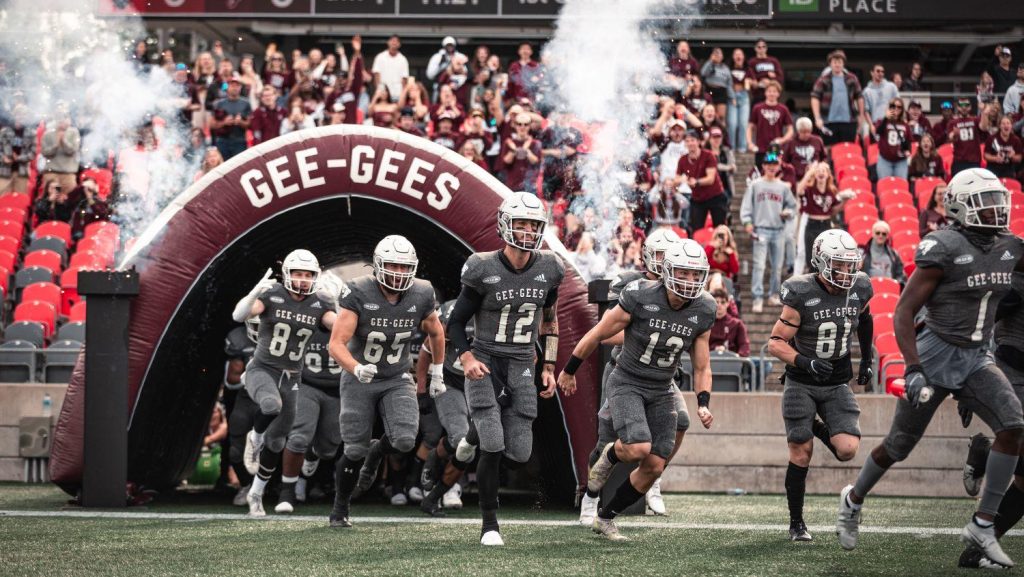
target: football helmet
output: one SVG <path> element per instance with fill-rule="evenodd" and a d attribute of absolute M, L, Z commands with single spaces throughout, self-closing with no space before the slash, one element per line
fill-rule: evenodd
<path fill-rule="evenodd" d="M 662 273 L 662 259 L 665 252 L 672 244 L 681 241 L 680 237 L 671 229 L 667 228 L 657 228 L 647 237 L 643 245 L 643 257 L 644 263 L 648 271 L 660 277 Z"/>
<path fill-rule="evenodd" d="M 286 290 L 299 295 L 310 295 L 316 292 L 321 271 L 317 258 L 310 251 L 303 249 L 298 249 L 289 253 L 282 263 L 282 269 L 283 283 Z M 308 271 L 313 273 L 313 278 L 309 281 L 297 278 L 293 278 L 292 273 L 296 271 Z M 309 282 L 308 288 L 302 289 L 302 282 Z"/>
<path fill-rule="evenodd" d="M 526 192 L 515 192 L 505 199 L 499 208 L 498 215 L 498 232 L 502 239 L 508 244 L 525 251 L 535 251 L 539 249 L 547 221 L 547 214 L 543 204 L 536 195 Z M 535 232 L 513 230 L 513 223 L 520 220 L 535 221 L 538 226 Z M 523 240 L 517 240 L 515 235 L 520 235 Z"/>
<path fill-rule="evenodd" d="M 258 344 L 260 321 L 260 316 L 252 316 L 245 320 L 246 333 L 250 341 L 255 344 Z"/>
<path fill-rule="evenodd" d="M 670 245 L 664 254 L 662 262 L 662 281 L 668 290 L 685 299 L 693 299 L 698 297 L 704 289 L 710 272 L 710 267 L 705 250 L 700 244 L 691 239 L 683 239 Z M 698 271 L 698 276 L 691 278 L 678 278 L 677 273 L 681 271 Z"/>
<path fill-rule="evenodd" d="M 815 268 L 825 281 L 840 289 L 849 290 L 854 284 L 858 272 L 862 263 L 862 253 L 852 235 L 842 229 L 831 229 L 820 233 L 815 239 L 812 245 L 811 265 Z M 844 271 L 837 268 L 837 264 L 847 264 Z"/>
<path fill-rule="evenodd" d="M 373 262 L 373 269 L 376 280 L 384 287 L 393 291 L 400 292 L 407 290 L 412 286 L 415 277 L 418 261 L 415 249 L 411 243 L 404 237 L 399 235 L 390 235 L 383 238 L 377 245 L 374 251 Z M 389 264 L 406 266 L 411 267 L 405 271 L 399 271 L 388 269 L 385 265 Z"/>
<path fill-rule="evenodd" d="M 1000 179 L 989 170 L 980 168 L 971 168 L 960 172 L 950 180 L 944 197 L 946 217 L 968 228 L 1007 230 L 1009 225 L 1011 208 L 1010 193 Z"/>

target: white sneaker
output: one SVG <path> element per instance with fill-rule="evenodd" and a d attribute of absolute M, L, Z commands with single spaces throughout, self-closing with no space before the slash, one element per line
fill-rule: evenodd
<path fill-rule="evenodd" d="M 255 475 L 259 468 L 259 456 L 264 444 L 264 435 L 256 433 L 253 429 L 246 436 L 246 440 L 243 458 L 244 465 L 246 469 L 250 474 Z"/>
<path fill-rule="evenodd" d="M 282 500 L 276 505 L 274 509 L 275 513 L 289 514 L 294 512 L 294 508 L 291 503 L 286 500 Z"/>
<path fill-rule="evenodd" d="M 455 458 L 461 462 L 466 463 L 472 461 L 475 455 L 476 445 L 472 445 L 464 438 L 462 438 L 456 448 L 455 454 Z"/>
<path fill-rule="evenodd" d="M 763 313 L 763 299 L 758 298 L 753 300 L 751 311 L 754 313 Z"/>
<path fill-rule="evenodd" d="M 771 306 L 781 306 L 782 302 L 779 296 L 775 294 L 774 294 L 769 297 L 769 301 L 768 301 Z"/>
<path fill-rule="evenodd" d="M 249 509 L 249 517 L 262 517 L 266 516 L 263 504 L 263 497 L 262 493 L 255 493 L 251 491 L 247 494 L 247 502 Z"/>
<path fill-rule="evenodd" d="M 302 476 L 307 477 L 312 477 L 315 473 L 318 467 L 320 461 L 319 459 L 309 460 L 304 459 L 301 469 Z"/>
<path fill-rule="evenodd" d="M 628 541 L 629 538 L 621 534 L 614 523 L 614 520 L 607 520 L 596 516 L 591 529 L 597 534 L 611 541 Z"/>
<path fill-rule="evenodd" d="M 300 477 L 296 483 L 295 490 L 295 495 L 296 501 L 301 503 L 305 503 L 307 499 L 307 479 Z"/>
<path fill-rule="evenodd" d="M 647 509 L 647 513 L 660 516 L 668 515 L 663 499 L 660 488 L 660 484 L 661 478 L 659 477 L 645 495 Z"/>
<path fill-rule="evenodd" d="M 442 496 L 442 507 L 446 509 L 458 510 L 464 506 L 461 498 L 462 492 L 462 487 L 457 482 Z"/>
<path fill-rule="evenodd" d="M 233 506 L 244 507 L 248 504 L 247 498 L 250 487 L 250 484 L 240 488 L 234 497 L 232 502 Z"/>
<path fill-rule="evenodd" d="M 408 504 L 408 499 L 406 495 L 402 492 L 398 492 L 391 497 L 390 501 L 391 505 L 396 506 L 404 506 Z"/>
<path fill-rule="evenodd" d="M 610 475 L 613 465 L 610 461 L 608 456 L 610 451 L 614 451 L 614 443 L 608 443 L 602 451 L 599 458 L 591 468 L 589 472 L 587 485 L 589 490 L 593 492 L 598 492 L 602 489 Z"/>
<path fill-rule="evenodd" d="M 581 501 L 580 515 L 579 520 L 580 525 L 588 527 L 593 526 L 597 514 L 600 497 L 594 497 L 592 498 L 584 494 Z"/>
<path fill-rule="evenodd" d="M 848 485 L 841 491 L 836 532 L 838 536 L 841 547 L 846 550 L 853 550 L 856 546 L 861 518 L 861 509 L 855 509 L 847 504 L 848 496 L 853 491 L 853 485 Z"/>
<path fill-rule="evenodd" d="M 419 487 L 414 486 L 409 488 L 408 493 L 408 499 L 414 503 L 420 503 L 423 499 L 424 495 L 422 489 Z"/>
<path fill-rule="evenodd" d="M 483 534 L 480 541 L 481 545 L 488 546 L 504 546 L 504 542 L 499 532 L 491 530 Z"/>
<path fill-rule="evenodd" d="M 1003 551 L 994 533 L 994 525 L 987 527 L 981 527 L 972 519 L 964 528 L 961 533 L 961 541 L 969 545 L 973 545 L 982 551 L 988 559 L 996 563 L 1005 567 L 1013 567 L 1015 562 Z"/>

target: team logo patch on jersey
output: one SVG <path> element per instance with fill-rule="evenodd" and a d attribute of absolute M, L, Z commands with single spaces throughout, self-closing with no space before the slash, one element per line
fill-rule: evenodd
<path fill-rule="evenodd" d="M 275 296 L 271 296 L 269 299 L 270 301 L 278 304 L 282 304 L 286 301 L 281 297 Z"/>
<path fill-rule="evenodd" d="M 957 257 L 954 259 L 954 263 L 959 265 L 973 263 L 974 259 L 973 255 L 966 254 Z M 1004 254 L 1004 258 L 1001 260 L 1007 260 Z"/>
<path fill-rule="evenodd" d="M 417 311 L 417 307 L 414 305 L 410 307 L 406 312 L 410 313 L 414 313 Z"/>
<path fill-rule="evenodd" d="M 695 324 L 699 322 L 699 320 L 698 316 L 695 315 L 688 318 L 688 321 Z"/>
<path fill-rule="evenodd" d="M 1000 259 L 1001 261 L 1014 260 L 1016 257 L 1007 250 L 1003 254 Z"/>
<path fill-rule="evenodd" d="M 522 374 L 523 377 L 532 377 L 532 374 L 529 368 L 526 368 Z"/>
<path fill-rule="evenodd" d="M 661 309 L 658 305 L 652 304 L 648 304 L 643 306 L 644 309 L 651 312 L 657 312 Z"/>
<path fill-rule="evenodd" d="M 320 301 L 315 301 L 311 306 L 311 308 L 315 308 L 319 309 L 322 308 Z"/>
<path fill-rule="evenodd" d="M 484 278 L 482 282 L 485 284 L 496 284 L 500 282 L 501 282 L 501 277 L 497 275 L 495 275 Z"/>
<path fill-rule="evenodd" d="M 812 298 L 804 303 L 805 305 L 806 306 L 811 307 L 817 305 L 821 302 L 821 298 Z"/>
<path fill-rule="evenodd" d="M 539 282 L 547 282 L 544 274 L 542 273 L 538 275 L 532 280 Z"/>
<path fill-rule="evenodd" d="M 364 303 L 364 308 L 368 310 L 379 310 L 379 305 L 375 303 Z"/>
<path fill-rule="evenodd" d="M 938 241 L 927 239 L 920 242 L 918 249 L 921 255 L 926 255 L 928 252 L 930 250 L 938 244 Z"/>

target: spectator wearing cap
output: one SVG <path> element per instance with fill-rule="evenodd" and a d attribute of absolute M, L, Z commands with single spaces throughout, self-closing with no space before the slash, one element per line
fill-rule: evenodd
<path fill-rule="evenodd" d="M 916 100 L 911 100 L 907 106 L 906 122 L 910 132 L 910 136 L 913 142 L 920 142 L 923 135 L 928 134 L 931 130 L 931 124 L 927 117 L 923 114 L 922 106 L 920 102 Z"/>
<path fill-rule="evenodd" d="M 435 123 L 434 131 L 429 138 L 433 142 L 451 150 L 456 151 L 461 143 L 461 137 L 459 133 L 454 130 L 454 122 L 455 116 L 451 113 L 445 110 L 438 118 Z"/>
<path fill-rule="evenodd" d="M 37 128 L 29 122 L 29 109 L 24 105 L 17 105 L 13 111 L 11 125 L 0 127 L 0 195 L 9 192 L 26 192 L 30 166 L 36 156 L 36 136 Z"/>
<path fill-rule="evenodd" d="M 371 70 L 373 74 L 375 85 L 379 86 L 383 84 L 388 87 L 388 94 L 392 102 L 396 101 L 401 92 L 403 86 L 410 75 L 408 59 L 400 52 L 401 42 L 398 35 L 392 35 L 387 42 L 387 49 L 379 53 L 374 59 Z"/>
<path fill-rule="evenodd" d="M 885 78 L 885 67 L 881 64 L 874 64 L 871 71 L 871 80 L 864 88 L 863 95 L 865 106 L 865 120 L 870 125 L 872 134 L 877 123 L 886 117 L 889 103 L 894 99 L 899 97 L 899 91 L 893 83 Z"/>
<path fill-rule="evenodd" d="M 709 213 L 714 227 L 725 223 L 728 212 L 728 201 L 717 169 L 718 159 L 711 151 L 702 149 L 700 136 L 694 129 L 686 132 L 684 140 L 688 153 L 679 159 L 676 171 L 677 179 L 688 186 L 691 191 L 690 230 L 694 231 L 703 228 Z"/>
<path fill-rule="evenodd" d="M 1010 87 L 1015 84 L 1018 75 L 1016 70 L 1011 66 L 1012 62 L 1012 52 L 1009 47 L 1001 45 L 997 45 L 995 49 L 995 57 L 986 70 L 993 80 L 993 85 L 994 93 L 998 95 L 1005 94 Z"/>
<path fill-rule="evenodd" d="M 910 155 L 911 141 L 909 134 L 909 128 L 904 120 L 903 101 L 899 98 L 894 98 L 889 102 L 886 116 L 878 122 L 872 131 L 879 148 L 879 155 L 876 166 L 877 179 L 893 176 L 904 179 L 908 178 L 908 168 L 907 163 Z"/>
<path fill-rule="evenodd" d="M 750 357 L 750 344 L 746 326 L 739 317 L 729 314 L 730 306 L 732 299 L 728 291 L 722 288 L 716 288 L 712 294 L 717 304 L 715 321 L 710 331 L 709 347 L 715 351 L 731 351 L 742 357 Z"/>
<path fill-rule="evenodd" d="M 830 145 L 841 142 L 855 142 L 857 135 L 857 121 L 863 116 L 864 102 L 860 83 L 856 76 L 845 69 L 846 57 L 842 50 L 834 50 L 828 57 L 828 70 L 815 81 L 811 94 L 811 107 L 815 125 L 824 136 L 824 143 Z"/>
<path fill-rule="evenodd" d="M 765 293 L 763 284 L 766 262 L 770 258 L 769 287 L 770 303 L 775 306 L 781 305 L 779 294 L 785 249 L 785 224 L 793 215 L 797 205 L 790 186 L 778 178 L 780 159 L 775 153 L 768 153 L 764 159 L 762 167 L 763 174 L 749 185 L 741 206 L 740 217 L 745 230 L 753 238 L 753 264 L 751 289 L 753 298 L 752 309 L 754 313 L 762 313 Z"/>
<path fill-rule="evenodd" d="M 903 264 L 897 252 L 892 246 L 891 242 L 890 227 L 885 221 L 877 221 L 872 228 L 872 236 L 866 245 L 862 246 L 863 254 L 862 270 L 867 273 L 870 277 L 891 278 L 897 281 L 902 285 L 907 280 Z"/>
<path fill-rule="evenodd" d="M 257 145 L 277 137 L 281 132 L 281 125 L 288 114 L 284 108 L 278 105 L 277 91 L 272 85 L 264 85 L 260 98 L 260 106 L 252 112 L 250 127 L 253 137 L 253 146 Z"/>
<path fill-rule="evenodd" d="M 398 123 L 396 128 L 401 131 L 411 135 L 425 138 L 426 134 L 417 126 L 416 122 L 414 109 L 411 107 L 407 107 L 400 109 Z"/>
<path fill-rule="evenodd" d="M 514 131 L 511 136 L 504 140 L 499 154 L 505 185 L 515 191 L 527 191 L 537 194 L 537 180 L 541 158 L 541 143 L 530 135 L 533 117 L 526 113 L 518 113 L 512 120 Z"/>
<path fill-rule="evenodd" d="M 541 82 L 541 75 L 542 71 L 539 63 L 532 59 L 533 49 L 529 42 L 521 42 L 517 51 L 519 59 L 508 66 L 508 84 L 505 96 L 506 100 L 515 102 L 522 98 L 535 99 L 538 88 Z"/>
<path fill-rule="evenodd" d="M 811 164 L 824 160 L 825 156 L 825 147 L 821 138 L 813 134 L 813 124 L 809 118 L 803 117 L 796 120 L 796 136 L 783 146 L 783 162 L 793 165 L 795 172 L 795 177 L 798 181 L 803 177 L 807 169 Z"/>
<path fill-rule="evenodd" d="M 989 171 L 1001 178 L 1015 178 L 1022 158 L 1022 150 L 1024 146 L 1020 137 L 1013 133 L 1013 122 L 1010 116 L 1004 115 L 999 119 L 997 132 L 988 139 L 985 147 L 984 156 Z"/>
<path fill-rule="evenodd" d="M 903 79 L 901 90 L 912 92 L 923 91 L 923 70 L 921 62 L 914 62 L 911 66 L 909 74 L 905 77 Z"/>
<path fill-rule="evenodd" d="M 944 181 L 948 180 L 947 175 L 942 158 L 938 154 L 934 137 L 929 133 L 925 133 L 921 138 L 916 151 L 912 156 L 909 162 L 908 169 L 908 175 L 910 180 L 914 180 L 925 177 L 935 177 L 940 178 Z"/>
<path fill-rule="evenodd" d="M 784 73 L 781 64 L 777 58 L 768 55 L 768 45 L 764 39 L 757 39 L 754 46 L 755 56 L 749 59 L 747 64 L 749 77 L 753 80 L 752 103 L 756 105 L 767 98 L 767 88 L 771 82 L 776 82 L 779 87 L 780 95 L 784 81 Z"/>
<path fill-rule="evenodd" d="M 940 105 L 940 117 L 931 128 L 931 134 L 935 142 L 936 148 L 946 143 L 949 138 L 949 127 L 954 121 L 953 105 L 951 101 L 942 101 Z"/>
<path fill-rule="evenodd" d="M 191 126 L 192 113 L 200 107 L 193 104 L 194 99 L 193 94 L 195 88 L 190 81 L 190 77 L 187 66 L 183 63 L 172 64 L 172 80 L 171 91 L 177 96 L 173 100 L 173 105 L 177 112 L 176 114 L 179 125 L 184 127 Z"/>
<path fill-rule="evenodd" d="M 951 177 L 966 169 L 980 167 L 981 159 L 981 148 L 988 138 L 989 121 L 986 115 L 979 117 L 973 115 L 971 98 L 962 96 L 957 99 L 957 115 L 948 126 L 948 133 L 949 141 L 953 143 L 953 159 L 950 172 Z"/>
<path fill-rule="evenodd" d="M 337 125 L 346 124 L 347 112 L 344 105 L 339 101 L 335 101 L 327 110 L 323 125 L 327 126 L 332 125 Z"/>
<path fill-rule="evenodd" d="M 242 97 L 242 84 L 237 78 L 232 78 L 228 83 L 227 93 L 226 97 L 218 100 L 214 106 L 211 127 L 214 136 L 213 144 L 221 153 L 225 161 L 231 158 L 246 149 L 246 132 L 249 128 L 252 110 L 248 100 Z"/>
<path fill-rule="evenodd" d="M 674 190 L 678 188 L 679 182 L 675 176 L 680 159 L 687 154 L 687 146 L 684 140 L 686 133 L 686 126 L 683 121 L 675 118 L 670 118 L 667 122 L 668 139 L 657 143 L 660 150 L 654 158 L 653 166 L 655 179 L 664 190 Z"/>
<path fill-rule="evenodd" d="M 216 103 L 227 96 L 229 82 L 236 78 L 233 66 L 230 60 L 225 59 L 220 61 L 217 70 L 217 75 L 206 91 L 204 106 L 207 111 L 212 112 Z M 240 94 L 248 96 L 244 92 Z"/>
<path fill-rule="evenodd" d="M 46 161 L 43 176 L 44 191 L 49 181 L 57 181 L 62 191 L 66 194 L 76 186 L 76 176 L 79 169 L 81 138 L 79 130 L 73 125 L 67 112 L 62 107 L 56 115 L 55 121 L 48 127 L 42 138 L 41 152 Z M 30 136 L 35 139 L 35 134 Z"/>
<path fill-rule="evenodd" d="M 776 144 L 782 146 L 793 137 L 792 117 L 788 108 L 779 102 L 782 88 L 778 82 L 772 80 L 767 82 L 764 87 L 765 100 L 753 107 L 747 129 L 747 139 L 750 144 L 750 148 L 755 154 L 755 163 L 760 164 L 765 152 L 771 144 Z"/>
<path fill-rule="evenodd" d="M 1016 81 L 1007 89 L 1002 103 L 1003 113 L 1015 116 L 1021 114 L 1021 100 L 1024 93 L 1024 61 L 1018 64 L 1016 71 Z"/>
<path fill-rule="evenodd" d="M 428 62 L 426 70 L 426 75 L 428 79 L 434 82 L 434 92 L 433 99 L 437 100 L 437 91 L 439 82 L 439 77 L 452 63 L 458 57 L 466 58 L 465 55 L 457 50 L 457 41 L 451 36 L 446 36 L 441 43 L 441 49 L 431 56 Z"/>
<path fill-rule="evenodd" d="M 543 170 L 542 190 L 543 196 L 546 200 L 554 200 L 557 194 L 564 187 L 564 177 L 568 165 L 576 162 L 577 149 L 583 142 L 582 133 L 572 125 L 573 116 L 567 111 L 554 112 L 553 122 L 541 132 L 540 139 L 542 146 Z"/>

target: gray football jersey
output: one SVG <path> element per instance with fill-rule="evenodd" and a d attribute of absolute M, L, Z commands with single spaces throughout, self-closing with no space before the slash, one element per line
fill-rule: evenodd
<path fill-rule="evenodd" d="M 531 263 L 523 270 L 514 273 L 500 258 L 500 251 L 475 253 L 468 258 L 463 268 L 462 283 L 475 290 L 484 297 L 474 319 L 475 336 L 472 347 L 494 356 L 533 361 L 543 310 L 548 300 L 548 295 L 559 286 L 564 276 L 564 265 L 552 251 L 538 250 Z"/>
<path fill-rule="evenodd" d="M 714 298 L 706 291 L 678 311 L 670 307 L 665 288 L 661 281 L 647 280 L 637 280 L 628 284 L 620 294 L 619 305 L 623 310 L 631 315 L 631 320 L 625 331 L 623 349 L 617 361 L 617 368 L 622 370 L 640 384 L 655 387 L 668 387 L 674 377 L 681 355 L 690 351 L 695 340 L 704 333 L 710 330 L 715 320 L 717 307 Z"/>
<path fill-rule="evenodd" d="M 996 323 L 994 330 L 995 341 L 998 346 L 1006 345 L 1024 352 L 1024 304 L 1016 307 L 1013 312 Z M 1024 299 L 1024 273 L 1013 272 L 1011 285 L 1012 290 L 1016 295 L 1011 294 L 1009 298 L 1015 296 L 1019 299 Z"/>
<path fill-rule="evenodd" d="M 315 295 L 306 296 L 303 300 L 297 302 L 281 284 L 277 283 L 274 287 L 264 292 L 259 298 L 265 308 L 260 317 L 259 337 L 254 359 L 264 366 L 289 371 L 299 371 L 303 364 L 303 352 L 309 340 L 321 325 L 321 320 L 325 313 L 333 310 L 328 303 Z"/>
<path fill-rule="evenodd" d="M 329 344 L 331 332 L 321 328 L 315 332 L 306 346 L 305 359 L 301 380 L 305 384 L 319 388 L 337 391 L 340 384 L 342 369 L 329 353 Z"/>
<path fill-rule="evenodd" d="M 435 297 L 432 285 L 427 280 L 415 279 L 412 286 L 401 294 L 401 298 L 394 304 L 389 302 L 382 291 L 378 282 L 372 275 L 364 275 L 349 282 L 340 299 L 339 307 L 353 311 L 358 317 L 356 332 L 348 343 L 348 349 L 359 364 L 375 364 L 378 370 L 375 380 L 383 380 L 408 372 L 412 366 L 412 357 L 410 353 L 410 344 L 421 323 L 435 310 Z"/>
<path fill-rule="evenodd" d="M 444 366 L 445 370 L 449 371 L 457 375 L 463 375 L 463 368 L 459 356 L 447 335 L 446 331 Z M 447 326 L 451 313 L 454 308 L 455 300 L 451 300 L 442 304 L 439 310 L 439 315 L 443 324 Z M 474 338 L 474 330 L 472 322 L 468 323 L 466 332 L 468 341 L 472 345 Z"/>
<path fill-rule="evenodd" d="M 780 291 L 782 303 L 796 310 L 800 315 L 800 325 L 791 344 L 800 354 L 810 358 L 828 360 L 836 366 L 828 382 L 819 383 L 812 375 L 795 366 L 786 366 L 786 373 L 800 383 L 829 385 L 847 383 L 853 376 L 850 351 L 858 326 L 860 313 L 873 296 L 873 290 L 869 277 L 861 271 L 857 276 L 851 289 L 832 295 L 817 277 L 816 272 L 794 276 L 784 282 Z"/>
<path fill-rule="evenodd" d="M 957 346 L 971 348 L 980 347 L 989 342 L 992 336 L 995 312 L 1000 301 L 1011 289 L 1012 272 L 1024 253 L 1023 240 L 1008 233 L 998 234 L 992 247 L 986 251 L 975 246 L 957 229 L 946 229 L 931 232 L 921 240 L 914 257 L 917 268 L 938 267 L 943 270 L 943 277 L 927 302 L 926 325 L 942 339 Z"/>
<path fill-rule="evenodd" d="M 619 274 L 611 283 L 609 287 L 608 297 L 610 306 L 616 305 L 623 289 L 631 282 L 644 279 L 646 278 L 646 271 L 626 271 Z M 622 349 L 622 345 L 615 345 L 610 352 L 610 357 L 613 362 L 617 362 L 618 357 L 621 353 Z"/>
<path fill-rule="evenodd" d="M 255 351 L 255 344 L 250 340 L 245 326 L 237 326 L 229 332 L 225 339 L 225 353 L 229 358 L 236 359 L 240 359 L 247 363 L 252 357 Z"/>

